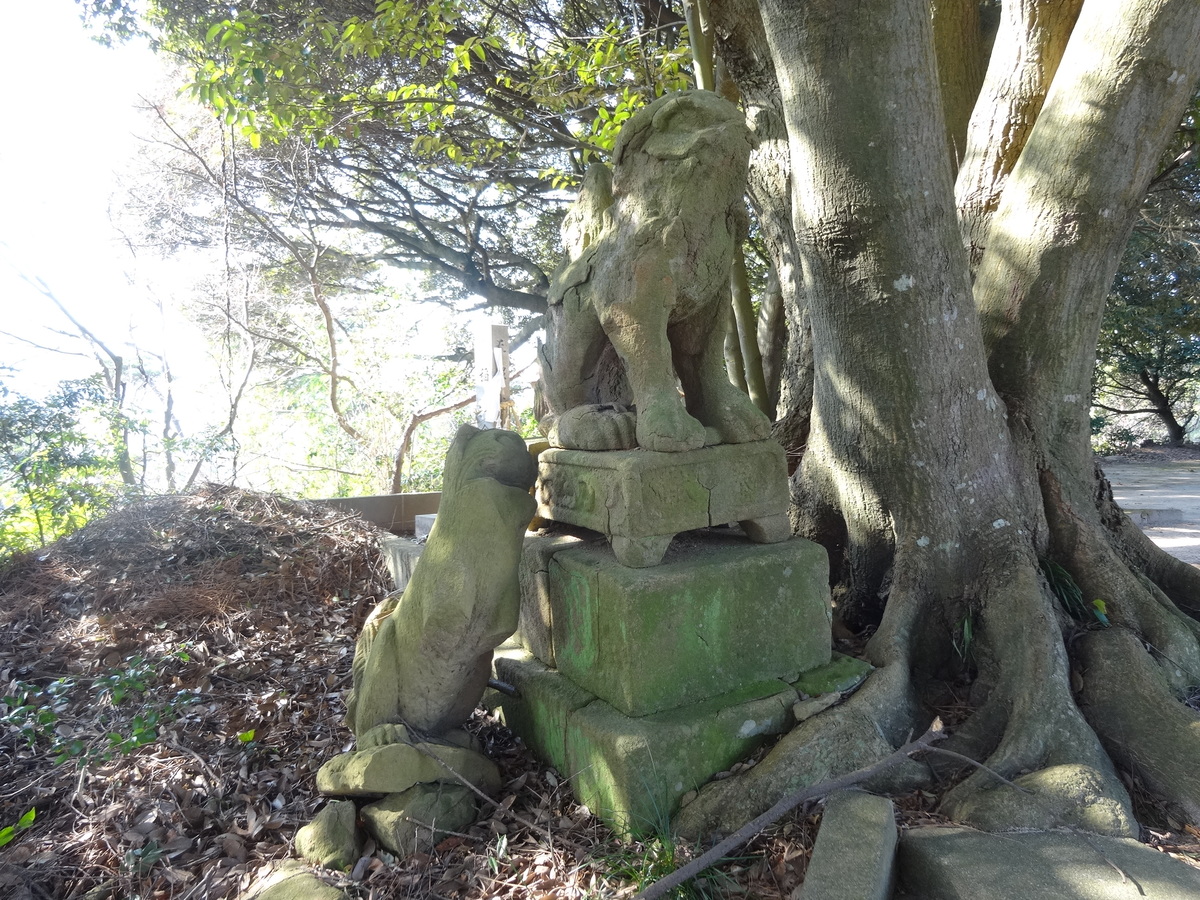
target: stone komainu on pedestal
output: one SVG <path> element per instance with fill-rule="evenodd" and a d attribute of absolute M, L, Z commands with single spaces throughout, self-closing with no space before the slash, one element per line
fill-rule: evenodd
<path fill-rule="evenodd" d="M 698 91 L 666 96 L 634 115 L 625 126 L 614 149 L 612 170 L 596 165 L 588 171 L 580 197 L 564 221 L 563 240 L 568 256 L 554 276 L 549 293 L 547 342 L 541 353 L 543 392 L 552 414 L 542 422 L 552 446 L 582 450 L 642 449 L 673 452 L 695 450 L 709 444 L 751 442 L 769 437 L 770 421 L 727 379 L 723 354 L 724 328 L 730 295 L 729 280 L 735 245 L 745 237 L 746 217 L 743 201 L 751 139 L 741 111 L 712 92 Z"/>
<path fill-rule="evenodd" d="M 562 229 L 568 256 L 550 286 L 547 344 L 541 353 L 545 396 L 551 411 L 542 423 L 551 446 L 539 455 L 538 513 L 546 519 L 601 532 L 612 550 L 594 535 L 563 529 L 528 539 L 521 571 L 523 603 L 518 647 L 506 647 L 496 659 L 497 676 L 517 687 L 517 695 L 493 695 L 489 701 L 538 754 L 569 776 L 575 795 L 617 830 L 634 833 L 658 831 L 694 790 L 796 721 L 798 701 L 851 689 L 864 678 L 866 663 L 831 659 L 828 559 L 820 546 L 791 536 L 786 513 L 789 496 L 785 452 L 769 436 L 769 421 L 727 377 L 722 353 L 734 249 L 745 233 L 743 197 L 750 140 L 741 112 L 712 93 L 696 92 L 664 97 L 629 120 L 614 149 L 614 170 L 594 166 Z"/>
<path fill-rule="evenodd" d="M 539 514 L 548 519 L 598 530 L 608 536 L 617 559 L 630 568 L 659 565 L 675 533 L 738 521 L 756 542 L 771 543 L 788 539 L 786 462 L 781 448 L 769 439 L 770 423 L 745 394 L 728 382 L 723 355 L 724 330 L 730 299 L 730 274 L 735 246 L 744 237 L 746 217 L 743 202 L 751 140 L 740 110 L 713 93 L 697 91 L 663 97 L 628 120 L 614 148 L 614 168 L 592 167 L 562 229 L 567 258 L 554 277 L 549 294 L 547 344 L 541 351 L 543 391 L 551 412 L 541 423 L 553 448 L 540 457 Z"/>

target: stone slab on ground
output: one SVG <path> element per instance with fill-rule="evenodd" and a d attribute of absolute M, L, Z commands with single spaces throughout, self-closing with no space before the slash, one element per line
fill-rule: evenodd
<path fill-rule="evenodd" d="M 791 707 L 797 696 L 791 687 L 780 681 L 759 683 L 748 690 L 646 717 L 629 717 L 574 685 L 563 673 L 549 668 L 526 652 L 509 648 L 496 661 L 497 676 L 518 688 L 519 698 L 490 691 L 484 703 L 500 712 L 503 719 L 541 757 L 569 778 L 575 797 L 619 832 L 642 833 L 665 827 L 684 796 L 756 749 L 767 737 L 787 730 L 792 724 Z"/>
<path fill-rule="evenodd" d="M 829 797 L 825 805 L 816 841 L 798 900 L 887 900 L 892 896 L 897 837 L 893 803 L 888 799 L 857 791 L 839 791 Z"/>
<path fill-rule="evenodd" d="M 277 865 L 263 876 L 247 891 L 239 895 L 238 900 L 348 900 L 348 894 L 324 882 L 307 869 L 303 864 L 290 860 Z"/>
<path fill-rule="evenodd" d="M 898 857 L 899 897 L 918 897 L 922 900 L 996 900 L 1001 897 L 1032 900 L 1195 900 L 1200 896 L 1200 871 L 1134 840 L 1074 832 L 987 833 L 959 827 L 912 828 L 901 836 Z"/>
<path fill-rule="evenodd" d="M 317 772 L 317 788 L 323 794 L 337 796 L 367 796 L 401 792 L 419 783 L 432 782 L 459 783 L 453 772 L 485 791 L 498 791 L 501 781 L 497 765 L 480 753 L 458 746 L 430 743 L 415 745 L 397 742 L 341 754 L 327 761 Z"/>
<path fill-rule="evenodd" d="M 754 540 L 767 543 L 785 539 L 790 533 L 786 521 L 788 497 L 785 453 L 777 442 L 769 441 L 720 445 L 689 452 L 667 453 L 640 450 L 597 452 L 557 449 L 544 450 L 539 457 L 538 514 L 547 519 L 592 529 L 612 538 L 614 551 L 625 565 L 640 567 L 656 566 L 674 534 L 696 529 L 743 521 Z"/>
<path fill-rule="evenodd" d="M 631 717 L 645 715 L 704 700 L 771 679 L 789 680 L 830 661 L 831 619 L 827 555 L 822 547 L 797 537 L 780 544 L 758 545 L 716 529 L 690 533 L 679 540 L 659 567 L 635 570 L 619 564 L 605 547 L 594 542 L 568 543 L 550 553 L 530 546 L 523 561 L 525 621 L 540 626 L 522 634 L 522 642 L 578 685 Z"/>

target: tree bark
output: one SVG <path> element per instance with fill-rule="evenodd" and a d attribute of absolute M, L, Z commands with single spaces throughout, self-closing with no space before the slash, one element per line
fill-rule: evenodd
<path fill-rule="evenodd" d="M 968 248 L 973 270 L 978 264 L 987 245 L 991 217 L 998 204 L 1009 174 L 1019 158 L 1039 113 L 1083 0 L 1019 0 L 1004 3 L 1000 25 L 993 45 L 986 77 L 967 129 L 965 152 L 956 187 L 964 246 Z"/>
<path fill-rule="evenodd" d="M 774 268 L 786 324 L 786 336 L 780 365 L 778 397 L 774 401 L 775 436 L 793 459 L 798 459 L 807 442 L 812 398 L 812 355 L 805 300 L 801 286 L 802 277 L 792 217 L 788 139 L 775 67 L 755 0 L 733 0 L 711 6 L 710 13 L 717 38 L 717 50 L 730 76 L 736 82 L 757 147 L 751 156 L 747 190 Z M 759 347 L 768 357 L 767 344 L 760 334 Z"/>
<path fill-rule="evenodd" d="M 1084 597 L 1104 599 L 1114 624 L 1140 635 L 1157 653 L 1128 656 L 1178 696 L 1190 671 L 1200 673 L 1199 626 L 1171 601 L 1200 606 L 1200 579 L 1169 564 L 1116 507 L 1089 455 L 1087 397 L 1103 300 L 1144 190 L 1200 70 L 1200 6 L 1183 0 L 1139 0 L 1118 4 L 1088 1 L 1075 24 L 1078 2 L 1018 4 L 996 49 L 974 116 L 956 198 L 933 27 L 926 0 L 761 0 L 761 27 L 778 86 L 789 145 L 793 228 L 811 327 L 815 377 L 811 432 L 795 489 L 799 529 L 829 549 L 838 615 L 855 626 L 878 625 L 866 651 L 878 670 L 851 700 L 803 723 L 748 773 L 708 786 L 681 812 L 676 825 L 687 835 L 730 830 L 787 792 L 886 754 L 928 723 L 921 710 L 954 665 L 953 644 L 972 634 L 971 713 L 947 743 L 1037 794 L 1013 813 L 1012 789 L 977 771 L 948 793 L 944 811 L 978 827 L 1077 827 L 1128 835 L 1135 827 L 1128 797 L 1097 731 L 1111 739 L 1099 717 L 1128 722 L 1111 704 L 1090 706 L 1088 723 L 1073 696 L 1065 635 L 1075 626 L 1039 572 L 1039 557 L 1050 557 L 1072 573 Z M 1154 782 L 1178 806 L 1190 810 L 1187 779 Z M 959 236 L 987 233 L 976 245 L 977 281 Z M 755 59 L 754 28 L 741 29 L 742 55 Z"/>

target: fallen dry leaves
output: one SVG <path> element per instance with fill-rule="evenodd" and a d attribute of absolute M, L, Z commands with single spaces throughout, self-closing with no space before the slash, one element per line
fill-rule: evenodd
<path fill-rule="evenodd" d="M 192 495 L 155 498 L 130 505 L 0 572 L 0 765 L 0 896 L 14 900 L 222 900 L 236 896 L 270 866 L 290 856 L 292 837 L 325 801 L 315 793 L 315 770 L 352 741 L 342 722 L 355 638 L 365 616 L 390 587 L 373 527 L 326 507 L 210 485 Z M 658 840 L 619 841 L 585 808 L 576 803 L 558 773 L 539 764 L 512 734 L 479 711 L 471 724 L 506 779 L 503 791 L 467 832 L 446 838 L 431 852 L 400 861 L 370 845 L 352 872 L 321 874 L 352 897 L 553 900 L 627 897 L 691 859 L 695 849 Z M 820 817 L 810 808 L 775 824 L 682 896 L 791 900 L 798 895 Z M 1181 828 L 1131 783 L 1147 843 L 1185 859 L 1200 853 L 1196 831 Z M 916 791 L 895 800 L 904 827 L 941 823 L 935 793 Z M 27 829 L 15 827 L 32 809 L 35 817 Z"/>
<path fill-rule="evenodd" d="M 390 587 L 373 527 L 324 506 L 210 485 L 191 495 L 154 498 L 130 504 L 66 539 L 0 570 L 0 697 L 0 834 L 34 809 L 34 821 L 0 849 L 0 896 L 24 899 L 235 898 L 266 867 L 289 856 L 292 836 L 324 802 L 314 791 L 315 770 L 351 742 L 342 721 L 355 637 L 366 614 Z M 323 873 L 352 897 L 547 898 L 623 897 L 689 859 L 689 848 L 618 840 L 574 799 L 557 773 L 538 764 L 512 734 L 480 713 L 472 724 L 507 778 L 505 790 L 466 833 L 445 839 L 433 852 L 398 861 L 371 846 L 351 873 Z M 704 896 L 787 898 L 802 878 L 816 819 L 799 817 L 781 824 L 703 884 Z"/>

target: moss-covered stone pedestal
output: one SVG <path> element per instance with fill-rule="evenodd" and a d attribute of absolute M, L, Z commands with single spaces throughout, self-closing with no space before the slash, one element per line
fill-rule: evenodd
<path fill-rule="evenodd" d="M 577 798 L 620 831 L 635 833 L 666 827 L 683 797 L 755 750 L 765 740 L 792 727 L 794 702 L 812 694 L 848 689 L 863 678 L 867 664 L 831 655 L 827 559 L 823 548 L 801 539 L 758 545 L 725 528 L 679 535 L 657 567 L 636 569 L 619 564 L 603 537 L 580 531 L 527 539 L 521 568 L 522 616 L 518 639 L 497 652 L 496 675 L 516 688 L 517 697 L 492 692 L 487 700 L 538 755 L 569 777 Z"/>

